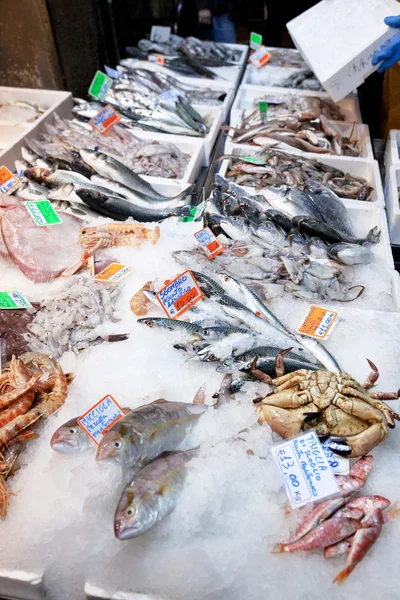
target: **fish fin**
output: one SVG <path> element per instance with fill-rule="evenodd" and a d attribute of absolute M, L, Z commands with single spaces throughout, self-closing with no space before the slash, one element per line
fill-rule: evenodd
<path fill-rule="evenodd" d="M 284 553 L 285 551 L 285 544 L 279 543 L 274 546 L 271 552 L 271 553 L 275 554 Z"/>
<path fill-rule="evenodd" d="M 377 244 L 379 241 L 381 232 L 380 231 L 376 225 L 375 227 L 370 230 L 365 240 L 373 244 Z"/>
<path fill-rule="evenodd" d="M 198 390 L 195 395 L 192 402 L 194 404 L 204 404 L 205 402 L 205 384 L 203 384 Z"/>
<path fill-rule="evenodd" d="M 166 402 L 166 400 L 162 398 L 158 399 L 150 403 L 151 404 L 162 404 Z"/>
<path fill-rule="evenodd" d="M 347 567 L 341 571 L 336 577 L 333 581 L 333 583 L 337 583 L 338 585 L 342 585 L 346 580 L 352 571 L 353 570 L 349 567 Z"/>

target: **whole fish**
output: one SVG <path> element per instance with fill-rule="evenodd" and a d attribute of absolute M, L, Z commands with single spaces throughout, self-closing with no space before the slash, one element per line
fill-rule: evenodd
<path fill-rule="evenodd" d="M 347 502 L 346 506 L 350 508 L 354 508 L 363 510 L 365 514 L 370 512 L 375 509 L 379 509 L 382 510 L 390 506 L 391 503 L 388 499 L 378 495 L 371 495 L 369 496 L 361 496 L 352 499 Z"/>
<path fill-rule="evenodd" d="M 197 324 L 185 321 L 171 319 L 164 317 L 145 317 L 137 319 L 137 323 L 142 323 L 150 327 L 165 328 L 171 330 L 183 330 L 192 333 L 196 333 L 201 331 L 201 327 Z"/>
<path fill-rule="evenodd" d="M 26 200 L 37 200 L 41 199 L 48 198 L 49 192 L 48 188 L 37 183 L 29 180 L 24 180 L 18 188 L 18 196 Z"/>
<path fill-rule="evenodd" d="M 288 543 L 292 543 L 297 541 L 302 538 L 319 524 L 329 518 L 334 513 L 343 506 L 345 502 L 345 498 L 334 498 L 318 503 L 305 517 L 298 526 L 294 534 L 289 539 Z"/>
<path fill-rule="evenodd" d="M 323 549 L 351 536 L 356 532 L 360 525 L 355 519 L 337 519 L 333 517 L 317 526 L 299 540 L 289 543 L 280 544 L 277 549 L 277 553 L 303 551 L 308 551 L 318 549 Z"/>
<path fill-rule="evenodd" d="M 64 184 L 71 183 L 84 183 L 91 184 L 90 179 L 79 173 L 72 171 L 67 171 L 59 169 L 53 170 L 38 167 L 34 167 L 25 170 L 24 175 L 27 179 L 32 179 L 38 183 L 44 183 L 49 187 L 58 187 Z"/>
<path fill-rule="evenodd" d="M 338 243 L 327 248 L 328 256 L 343 264 L 351 266 L 359 264 L 370 264 L 374 259 L 374 254 L 369 247 L 357 244 L 343 243 Z"/>
<path fill-rule="evenodd" d="M 367 242 L 374 244 L 378 243 L 380 238 L 380 232 L 377 226 L 371 229 L 365 238 L 358 238 L 347 235 L 332 227 L 327 224 L 310 217 L 296 216 L 292 219 L 293 224 L 301 230 L 312 236 L 316 235 L 327 241 L 334 242 L 345 242 L 353 244 L 363 244 Z"/>
<path fill-rule="evenodd" d="M 169 402 L 163 399 L 159 399 L 147 405 L 141 406 L 115 424 L 112 430 L 106 433 L 98 446 L 96 460 L 116 463 L 126 468 L 136 466 L 152 460 L 163 452 L 176 450 L 190 432 L 194 424 L 201 414 L 207 410 L 206 405 L 177 402 Z"/>
<path fill-rule="evenodd" d="M 113 196 L 108 196 L 97 191 L 86 189 L 81 189 L 76 191 L 76 193 L 82 201 L 99 214 L 120 221 L 124 221 L 131 217 L 139 222 L 155 222 L 163 220 L 170 217 L 188 217 L 191 213 L 191 207 L 188 205 L 165 209 L 158 209 L 156 203 L 151 207 L 144 208 L 143 206 L 138 206 L 127 200 Z"/>
<path fill-rule="evenodd" d="M 167 453 L 157 458 L 150 464 L 141 469 L 134 477 L 132 481 L 125 487 L 117 506 L 114 519 L 114 526 L 115 536 L 122 541 L 142 535 L 169 514 L 175 507 L 187 473 L 187 463 L 198 454 L 198 449 L 188 450 L 190 451 Z"/>
<path fill-rule="evenodd" d="M 380 509 L 375 509 L 368 513 L 361 522 L 361 527 L 356 532 L 352 540 L 350 552 L 345 567 L 337 576 L 334 580 L 334 583 L 343 584 L 351 573 L 355 568 L 378 538 L 381 532 L 383 523 L 383 516 Z"/>

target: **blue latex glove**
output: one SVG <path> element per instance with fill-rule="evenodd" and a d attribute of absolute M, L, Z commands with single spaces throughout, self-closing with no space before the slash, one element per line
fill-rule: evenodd
<path fill-rule="evenodd" d="M 377 70 L 378 72 L 382 72 L 400 61 L 400 34 L 398 34 L 390 43 L 381 50 L 376 53 L 372 59 L 372 65 L 376 65 L 382 61 L 382 63 Z M 385 24 L 394 28 L 400 28 L 400 15 L 398 16 L 386 17 L 384 20 Z"/>

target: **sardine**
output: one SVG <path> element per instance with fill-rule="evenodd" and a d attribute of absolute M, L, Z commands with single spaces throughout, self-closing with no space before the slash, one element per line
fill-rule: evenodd
<path fill-rule="evenodd" d="M 175 507 L 187 473 L 186 464 L 199 453 L 197 448 L 189 451 L 181 452 L 167 453 L 156 459 L 150 464 L 141 469 L 134 477 L 132 481 L 125 487 L 117 506 L 114 519 L 114 529 L 116 538 L 124 540 L 142 535 L 169 514 Z"/>
<path fill-rule="evenodd" d="M 191 430 L 194 424 L 201 414 L 207 410 L 206 405 L 177 402 L 169 402 L 163 399 L 159 399 L 147 405 L 141 406 L 115 424 L 112 430 L 106 433 L 98 446 L 96 460 L 115 463 L 127 468 L 148 463 L 163 452 L 177 450 Z"/>

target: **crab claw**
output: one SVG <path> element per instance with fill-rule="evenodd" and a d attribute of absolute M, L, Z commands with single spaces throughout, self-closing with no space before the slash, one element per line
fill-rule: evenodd
<path fill-rule="evenodd" d="M 363 385 L 364 389 L 369 389 L 373 387 L 379 377 L 379 373 L 378 369 L 374 363 L 370 360 L 368 358 L 367 361 L 372 370 L 371 372 L 365 381 Z"/>
<path fill-rule="evenodd" d="M 278 353 L 275 360 L 275 366 L 276 376 L 279 377 L 283 376 L 285 372 L 284 363 L 284 356 L 292 350 L 293 349 L 292 347 L 283 350 Z"/>
<path fill-rule="evenodd" d="M 332 438 L 331 437 L 327 445 L 331 451 L 340 456 L 348 457 L 351 453 L 352 452 L 352 448 L 348 445 L 344 443 L 340 443 Z"/>
<path fill-rule="evenodd" d="M 373 425 L 364 431 L 360 433 L 351 436 L 339 437 L 332 436 L 330 439 L 333 443 L 337 443 L 341 446 L 343 443 L 346 447 L 343 449 L 340 447 L 336 449 L 329 444 L 332 451 L 340 455 L 342 451 L 346 453 L 344 455 L 350 458 L 360 457 L 367 454 L 377 445 L 387 437 L 388 433 L 386 425 L 382 422 Z M 346 451 L 348 446 L 350 448 L 350 452 Z"/>
<path fill-rule="evenodd" d="M 256 356 L 253 361 L 250 368 L 250 373 L 254 376 L 260 381 L 264 383 L 266 383 L 273 386 L 273 382 L 270 376 L 265 373 L 259 369 L 257 368 L 258 356 Z"/>

